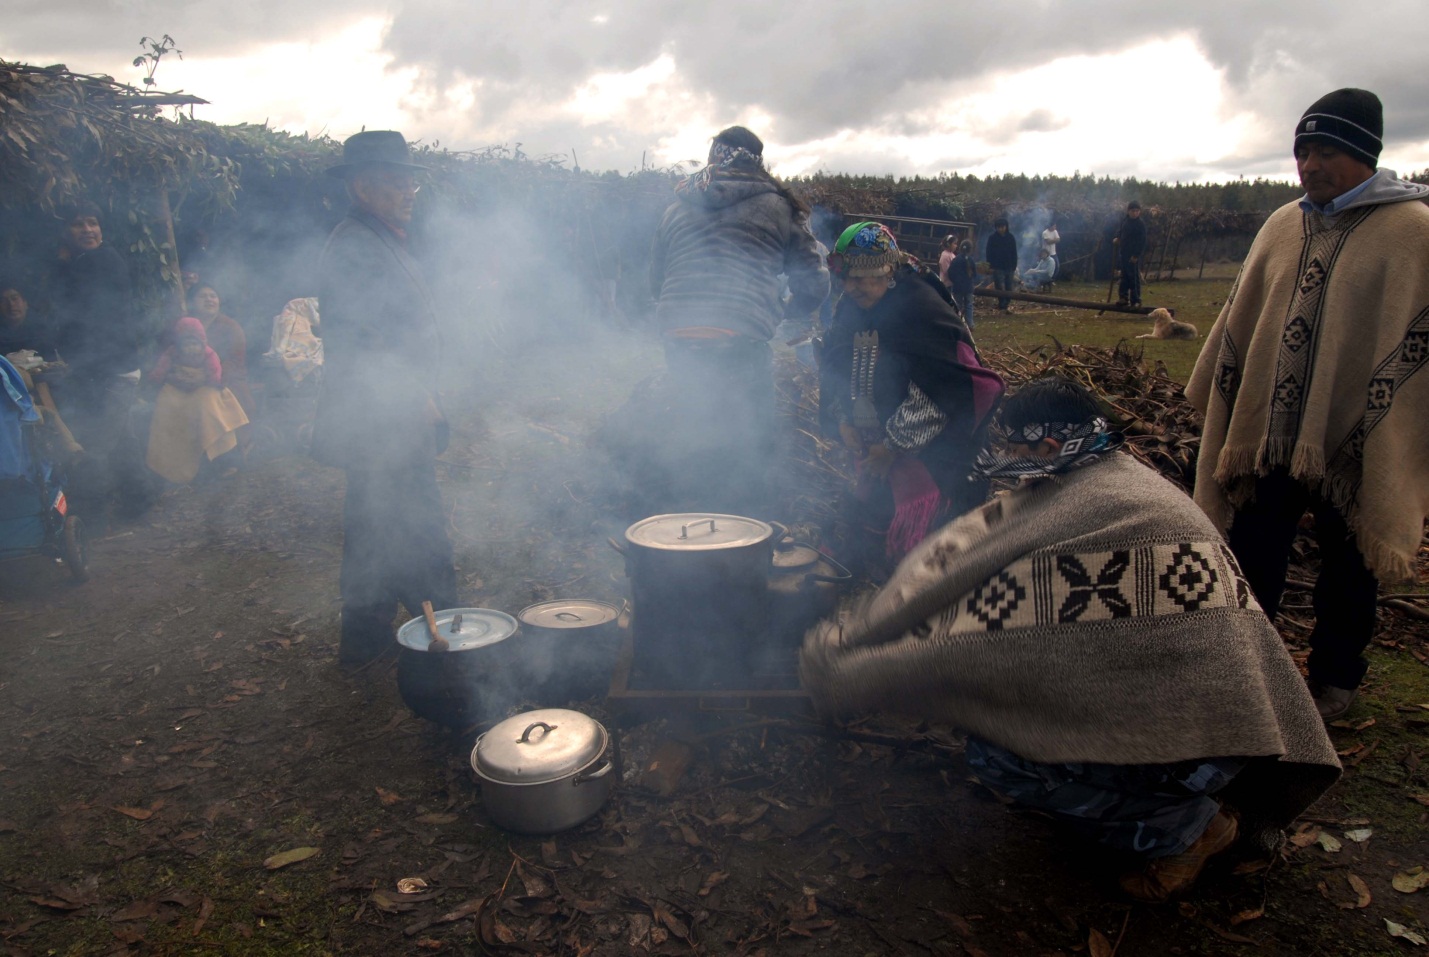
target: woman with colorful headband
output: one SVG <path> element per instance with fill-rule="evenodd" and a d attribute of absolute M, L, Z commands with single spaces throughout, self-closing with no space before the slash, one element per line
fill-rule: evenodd
<path fill-rule="evenodd" d="M 879 563 L 867 544 L 878 539 L 889 559 L 901 557 L 929 532 L 938 518 L 954 516 L 982 502 L 987 483 L 970 481 L 973 462 L 982 445 L 987 425 L 1004 387 L 999 377 L 980 362 L 967 328 L 943 294 L 908 267 L 892 233 L 880 223 L 862 222 L 845 229 L 829 258 L 829 269 L 844 286 L 822 353 L 822 397 L 838 426 L 839 439 L 859 458 L 858 481 L 845 509 L 849 535 L 845 556 L 857 563 Z"/>

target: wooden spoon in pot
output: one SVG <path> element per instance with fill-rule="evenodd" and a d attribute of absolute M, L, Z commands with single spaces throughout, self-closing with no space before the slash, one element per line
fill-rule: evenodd
<path fill-rule="evenodd" d="M 449 650 L 449 642 L 439 633 L 434 614 L 432 603 L 425 600 L 422 604 L 422 609 L 430 635 L 431 640 L 427 651 L 434 652 L 444 652 Z"/>

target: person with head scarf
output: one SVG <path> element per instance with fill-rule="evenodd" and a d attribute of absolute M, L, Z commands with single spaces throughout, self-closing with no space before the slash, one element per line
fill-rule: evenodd
<path fill-rule="evenodd" d="M 986 483 L 970 481 L 970 470 L 1003 387 L 1000 378 L 982 364 L 966 326 L 939 287 L 910 269 L 886 225 L 863 221 L 846 228 L 829 257 L 830 269 L 842 282 L 843 292 L 824 340 L 820 397 L 844 445 L 858 458 L 857 483 L 844 507 L 848 539 L 844 557 L 866 568 L 878 568 L 877 551 L 896 559 L 918 543 L 937 521 L 978 505 L 986 493 Z"/>
<path fill-rule="evenodd" d="M 1369 90 L 1341 89 L 1323 96 L 1306 110 L 1295 126 L 1294 153 L 1305 196 L 1275 211 L 1260 230 L 1203 349 L 1185 392 L 1206 417 L 1196 475 L 1196 500 L 1223 529 L 1262 605 L 1273 618 L 1280 606 L 1291 551 L 1305 512 L 1312 512 L 1321 565 L 1312 597 L 1316 617 L 1307 664 L 1311 687 L 1325 720 L 1335 720 L 1350 708 L 1368 666 L 1363 654 L 1377 628 L 1378 582 L 1412 579 L 1429 507 L 1429 208 L 1429 189 L 1377 166 L 1384 131 L 1382 102 Z"/>
<path fill-rule="evenodd" d="M 651 250 L 650 280 L 665 351 L 670 419 L 652 445 L 664 450 L 656 467 L 668 484 L 669 496 L 662 504 L 663 511 L 701 510 L 771 517 L 774 505 L 769 473 L 775 450 L 776 415 L 770 339 L 785 316 L 805 318 L 818 309 L 828 293 L 828 274 L 809 226 L 809 208 L 764 169 L 762 141 L 750 131 L 736 125 L 715 136 L 706 166 L 676 186 L 676 201 L 665 211 Z M 788 303 L 781 298 L 781 275 L 787 277 Z"/>
<path fill-rule="evenodd" d="M 1180 489 L 1126 453 L 1095 399 L 1076 383 L 1049 376 L 1026 385 L 1006 400 L 1000 416 L 1008 451 L 980 457 L 979 472 L 1017 482 L 1011 491 L 945 525 L 905 558 L 886 586 L 859 607 L 808 632 L 801 654 L 801 680 L 822 715 L 842 719 L 881 709 L 950 723 L 968 732 L 967 764 L 981 784 L 1012 802 L 1046 813 L 1073 833 L 1137 861 L 1120 879 L 1124 892 L 1140 901 L 1162 901 L 1189 888 L 1209 859 L 1242 836 L 1251 847 L 1278 851 L 1282 831 L 1338 777 L 1340 765 L 1297 669 L 1213 524 Z"/>

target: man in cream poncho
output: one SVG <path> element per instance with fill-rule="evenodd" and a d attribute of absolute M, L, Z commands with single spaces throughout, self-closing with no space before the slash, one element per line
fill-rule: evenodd
<path fill-rule="evenodd" d="M 1368 90 L 1342 89 L 1323 96 L 1303 114 L 1296 128 L 1295 155 L 1305 197 L 1274 212 L 1261 229 L 1199 358 L 1186 394 L 1206 414 L 1194 497 L 1223 530 L 1263 609 L 1274 618 L 1284 589 L 1289 552 L 1304 512 L 1313 512 L 1321 559 L 1308 671 L 1318 710 L 1329 721 L 1348 711 L 1367 667 L 1362 655 L 1375 629 L 1378 579 L 1409 578 L 1429 507 L 1429 374 L 1419 374 L 1429 362 L 1429 211 L 1422 202 L 1429 188 L 1399 180 L 1389 169 L 1374 169 L 1382 146 L 1382 106 Z"/>
<path fill-rule="evenodd" d="M 910 553 L 878 595 L 842 620 L 823 622 L 808 634 L 801 656 L 801 678 L 822 714 L 839 717 L 880 709 L 946 720 L 969 732 L 968 763 L 982 783 L 1024 805 L 1045 811 L 1095 842 L 1140 859 L 1121 886 L 1137 899 L 1159 901 L 1190 886 L 1210 856 L 1230 846 L 1239 833 L 1264 848 L 1336 778 L 1339 765 L 1304 683 L 1213 525 L 1184 493 L 1125 453 L 1086 391 L 1061 379 L 1033 382 L 1006 401 L 1001 418 L 1015 454 L 979 462 L 986 474 L 1024 478 L 1018 488 L 943 527 Z"/>

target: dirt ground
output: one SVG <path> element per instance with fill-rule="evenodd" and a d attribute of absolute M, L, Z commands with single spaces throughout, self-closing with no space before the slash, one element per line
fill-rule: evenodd
<path fill-rule="evenodd" d="M 392 661 L 352 674 L 335 665 L 341 475 L 290 455 L 223 479 L 172 491 L 141 521 L 116 525 L 92 549 L 93 580 L 77 587 L 46 560 L 0 566 L 0 951 L 8 955 L 823 954 L 1045 955 L 1394 954 L 1417 948 L 1390 928 L 1429 935 L 1424 893 L 1393 889 L 1395 875 L 1429 863 L 1429 781 L 1420 760 L 1429 713 L 1429 628 L 1387 610 L 1366 693 L 1335 737 L 1348 765 L 1345 779 L 1307 815 L 1282 856 L 1219 860 L 1185 901 L 1163 906 L 1132 905 L 1115 891 L 1116 864 L 1065 838 L 1044 819 L 1004 808 L 971 781 L 955 735 L 883 719 L 838 736 L 804 720 L 747 714 L 623 723 L 598 700 L 580 704 L 619 735 L 625 779 L 601 814 L 582 828 L 547 838 L 517 837 L 490 824 L 468 765 L 470 741 L 411 716 L 397 693 Z M 441 475 L 466 600 L 512 612 L 547 596 L 622 597 L 623 569 L 604 539 L 624 526 L 593 503 L 584 435 L 658 359 L 633 338 L 613 361 L 593 361 L 581 345 L 556 346 L 452 399 L 456 436 Z M 664 797 L 641 771 L 656 749 L 683 751 L 692 763 Z M 1302 610 L 1290 609 L 1287 635 L 1303 634 Z M 426 881 L 403 894 L 400 879 Z"/>

